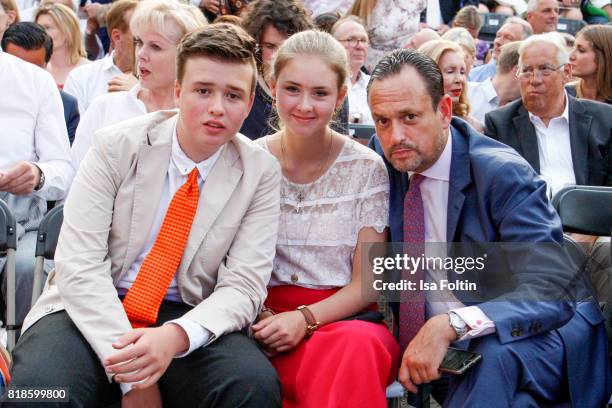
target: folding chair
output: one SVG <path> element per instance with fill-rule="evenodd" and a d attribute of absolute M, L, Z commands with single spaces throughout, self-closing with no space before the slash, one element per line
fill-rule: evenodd
<path fill-rule="evenodd" d="M 481 15 L 483 19 L 483 24 L 479 32 L 478 37 L 481 40 L 492 42 L 495 38 L 496 34 L 499 29 L 503 24 L 505 20 L 508 16 L 503 14 L 491 13 L 485 13 Z"/>
<path fill-rule="evenodd" d="M 8 338 L 7 348 L 11 352 L 16 342 L 15 309 L 15 254 L 17 247 L 17 238 L 16 221 L 11 211 L 8 206 L 4 201 L 0 200 L 0 253 L 6 253 L 6 259 L 5 267 L 7 281 L 6 318 L 7 322 L 6 326 Z"/>
<path fill-rule="evenodd" d="M 36 260 L 31 303 L 33 306 L 42 291 L 42 280 L 44 268 L 44 263 L 45 259 L 49 260 L 53 260 L 61 227 L 63 222 L 63 204 L 55 207 L 44 216 L 39 225 L 35 252 Z"/>
<path fill-rule="evenodd" d="M 587 25 L 585 21 L 559 18 L 557 26 L 557 31 L 563 33 L 568 33 L 575 36 L 578 31 Z"/>
<path fill-rule="evenodd" d="M 571 232 L 596 236 L 612 236 L 612 187 L 592 186 L 569 186 L 558 192 L 553 198 L 552 203 L 559 214 L 565 232 Z M 603 309 L 606 320 L 606 328 L 608 336 L 609 352 L 609 358 L 612 362 L 612 306 L 611 302 L 606 302 Z M 610 258 L 612 261 L 612 243 L 610 249 Z M 608 300 L 612 294 L 607 293 Z M 611 266 L 607 265 L 609 271 Z"/>

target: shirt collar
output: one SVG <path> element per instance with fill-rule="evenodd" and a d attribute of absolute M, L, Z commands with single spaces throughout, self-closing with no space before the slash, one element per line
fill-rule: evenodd
<path fill-rule="evenodd" d="M 437 161 L 434 164 L 424 171 L 420 173 L 424 177 L 448 182 L 450 177 L 450 171 L 452 155 L 452 133 L 449 128 L 447 141 L 445 147 Z M 414 172 L 408 172 L 410 178 Z"/>
<path fill-rule="evenodd" d="M 563 112 L 560 116 L 551 119 L 563 118 L 568 124 L 569 122 L 569 108 L 568 110 L 569 103 L 569 99 L 566 91 L 564 91 L 564 102 L 565 104 Z M 532 123 L 537 122 L 543 123 L 543 121 L 537 116 L 528 111 L 529 118 Z"/>
<path fill-rule="evenodd" d="M 365 89 L 366 88 L 370 78 L 370 76 L 366 74 L 362 71 L 360 71 L 358 80 L 354 83 L 353 87 L 357 87 Z"/>
<path fill-rule="evenodd" d="M 198 163 L 196 163 L 187 156 L 182 149 L 178 141 L 178 137 L 175 123 L 173 134 L 171 159 L 180 174 L 186 176 L 192 171 L 194 167 L 197 167 L 199 173 L 202 180 L 206 180 L 208 175 L 220 156 L 224 146 L 222 146 L 211 156 L 207 159 Z"/>
<path fill-rule="evenodd" d="M 497 103 L 499 99 L 499 97 L 492 83 L 492 79 L 493 78 L 489 77 L 482 83 L 481 88 L 487 101 L 488 102 Z"/>
<path fill-rule="evenodd" d="M 114 63 L 114 52 L 116 51 L 113 51 L 102 59 L 102 70 L 107 71 L 113 69 L 113 67 L 119 70 L 119 69 Z"/>

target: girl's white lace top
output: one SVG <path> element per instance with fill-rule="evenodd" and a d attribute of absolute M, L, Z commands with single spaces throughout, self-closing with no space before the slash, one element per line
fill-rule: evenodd
<path fill-rule="evenodd" d="M 389 185 L 387 170 L 381 157 L 370 149 L 348 138 L 335 161 L 321 177 L 309 184 L 295 184 L 283 176 L 281 184 L 281 216 L 274 268 L 269 286 L 292 284 L 313 288 L 345 287 L 351 280 L 353 259 L 359 231 L 363 228 L 370 227 L 381 233 L 388 225 Z M 256 142 L 267 150 L 266 138 L 262 138 Z"/>

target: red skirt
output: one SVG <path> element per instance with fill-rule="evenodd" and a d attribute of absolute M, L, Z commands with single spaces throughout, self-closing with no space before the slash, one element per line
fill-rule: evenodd
<path fill-rule="evenodd" d="M 309 338 L 302 340 L 294 349 L 273 357 L 271 361 L 278 373 L 282 386 L 283 408 L 306 407 L 320 408 L 333 407 L 387 407 L 385 392 L 386 386 L 394 381 L 397 376 L 399 353 L 399 345 L 385 325 L 362 321 L 339 321 L 322 326 Z M 276 312 L 290 311 L 303 304 L 309 305 L 322 300 L 334 294 L 339 289 L 325 290 L 317 290 L 294 286 L 279 286 L 270 288 L 265 305 Z"/>

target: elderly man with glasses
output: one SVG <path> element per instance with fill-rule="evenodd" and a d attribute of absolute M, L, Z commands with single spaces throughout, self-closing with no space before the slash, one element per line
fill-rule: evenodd
<path fill-rule="evenodd" d="M 601 103 L 574 98 L 565 92 L 564 86 L 571 76 L 568 54 L 559 35 L 554 33 L 535 35 L 524 41 L 519 49 L 519 66 L 516 77 L 520 84 L 521 99 L 488 113 L 485 117 L 485 134 L 516 149 L 546 181 L 551 196 L 567 185 L 597 185 L 612 186 L 612 107 Z"/>

